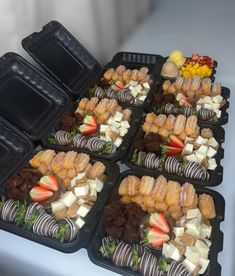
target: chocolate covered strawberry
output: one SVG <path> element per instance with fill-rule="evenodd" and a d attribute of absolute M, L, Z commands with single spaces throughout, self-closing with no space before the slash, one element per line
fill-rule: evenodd
<path fill-rule="evenodd" d="M 149 220 L 149 224 L 151 227 L 156 228 L 164 232 L 164 233 L 168 233 L 170 232 L 170 228 L 167 221 L 165 217 L 162 213 L 154 213 L 150 214 Z"/>
<path fill-rule="evenodd" d="M 39 183 L 38 183 L 40 187 L 44 188 L 51 191 L 57 191 L 58 189 L 58 182 L 55 176 L 51 175 L 47 175 L 40 178 Z"/>
<path fill-rule="evenodd" d="M 9 199 L 4 202 L 4 203 L 1 210 L 1 214 L 2 220 L 9 222 L 14 222 L 16 214 L 18 210 L 19 202 L 12 199 Z"/>
<path fill-rule="evenodd" d="M 53 237 L 57 239 L 62 242 L 69 242 L 75 239 L 78 233 L 78 229 L 74 221 L 74 220 L 68 218 L 64 218 L 59 222 L 58 227 L 56 231 L 53 235 Z"/>
<path fill-rule="evenodd" d="M 33 187 L 30 191 L 30 196 L 33 201 L 37 201 L 38 202 L 43 201 L 49 198 L 53 195 L 53 192 L 48 190 L 44 188 L 39 186 L 37 186 Z"/>

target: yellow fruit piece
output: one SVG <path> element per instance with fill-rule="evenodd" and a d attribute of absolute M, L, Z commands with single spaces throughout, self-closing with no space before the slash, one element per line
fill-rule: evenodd
<path fill-rule="evenodd" d="M 199 68 L 199 64 L 197 62 L 194 66 L 195 69 Z"/>

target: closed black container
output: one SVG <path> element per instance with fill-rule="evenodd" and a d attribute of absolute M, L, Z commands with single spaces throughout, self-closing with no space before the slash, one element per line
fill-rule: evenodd
<path fill-rule="evenodd" d="M 216 211 L 216 218 L 211 220 L 212 229 L 212 233 L 211 238 L 212 243 L 209 254 L 210 263 L 208 268 L 203 275 L 206 276 L 221 276 L 221 267 L 217 260 L 219 252 L 221 252 L 223 248 L 223 234 L 220 229 L 220 224 L 224 219 L 225 202 L 223 197 L 217 192 L 212 190 L 197 186 L 194 186 L 198 194 L 206 193 L 212 196 L 214 200 Z M 101 241 L 105 234 L 105 218 L 103 214 L 97 226 L 96 230 L 90 243 L 88 249 L 88 253 L 89 257 L 93 263 L 107 269 L 125 276 L 139 276 L 140 274 L 129 269 L 125 268 L 119 267 L 114 264 L 109 260 L 103 257 L 99 251 L 101 245 Z M 140 177 L 146 175 L 154 177 L 158 177 L 162 173 L 154 172 L 149 172 L 147 173 L 141 169 L 136 170 L 129 170 L 122 173 L 119 177 L 112 192 L 109 202 L 110 203 L 115 200 L 119 199 L 118 193 L 118 189 L 119 185 L 123 179 L 129 175 L 134 175 Z M 176 180 L 181 184 L 185 183 L 184 179 Z M 175 180 L 174 178 L 166 176 L 168 180 Z"/>
<path fill-rule="evenodd" d="M 46 237 L 35 234 L 33 231 L 29 231 L 13 223 L 7 222 L 0 219 L 0 229 L 1 229 L 38 243 L 65 253 L 71 253 L 77 251 L 82 248 L 86 247 L 89 243 L 90 239 L 93 234 L 96 225 L 99 220 L 100 214 L 104 207 L 110 193 L 119 174 L 119 167 L 115 164 L 109 164 L 102 161 L 106 167 L 105 173 L 107 176 L 107 180 L 104 184 L 104 186 L 97 198 L 97 200 L 87 216 L 86 217 L 85 224 L 79 232 L 78 237 L 74 240 L 70 242 L 61 242 L 55 239 L 50 237 Z M 28 162 L 41 148 L 37 148 L 25 162 L 18 164 L 18 168 L 15 167 L 13 174 L 8 174 L 8 176 L 13 175 L 18 171 L 22 168 L 27 168 L 30 166 Z M 7 185 L 4 181 L 0 189 L 0 194 L 4 196 L 4 187 Z M 91 158 L 91 163 L 94 163 L 97 159 Z"/>
<path fill-rule="evenodd" d="M 222 147 L 222 143 L 224 142 L 225 138 L 225 134 L 224 129 L 220 126 L 211 125 L 207 123 L 203 122 L 198 122 L 200 129 L 205 128 L 209 128 L 212 130 L 213 134 L 219 145 L 219 148 L 215 157 L 217 164 L 217 168 L 213 171 L 209 171 L 210 176 L 208 181 L 202 181 L 191 179 L 189 179 L 183 176 L 180 176 L 162 172 L 163 176 L 170 177 L 177 181 L 181 179 L 184 179 L 189 181 L 193 184 L 199 185 L 202 186 L 215 186 L 220 185 L 223 179 L 223 168 L 221 164 L 221 161 L 224 157 L 224 150 Z M 133 147 L 132 147 L 126 156 L 124 161 L 130 168 L 138 170 L 140 169 L 144 172 L 149 173 L 154 171 L 154 170 L 142 167 L 132 164 L 131 159 L 132 155 L 134 151 Z M 139 136 L 140 128 L 136 133 L 135 138 L 134 136 L 133 141 Z M 143 123 L 145 119 L 145 115 L 142 121 Z M 141 125 L 138 126 L 141 128 Z"/>

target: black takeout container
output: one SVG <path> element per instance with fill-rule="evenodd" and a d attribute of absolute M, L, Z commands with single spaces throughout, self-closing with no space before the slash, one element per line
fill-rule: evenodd
<path fill-rule="evenodd" d="M 118 166 L 114 163 L 112 164 L 102 161 L 105 164 L 106 168 L 105 174 L 107 175 L 107 179 L 102 190 L 98 196 L 97 200 L 87 216 L 85 224 L 79 232 L 78 237 L 74 240 L 70 242 L 65 242 L 63 243 L 55 239 L 50 237 L 46 237 L 35 234 L 33 231 L 29 231 L 13 223 L 7 222 L 0 219 L 0 229 L 14 234 L 46 246 L 65 253 L 72 253 L 88 246 L 90 239 L 93 234 L 96 225 L 98 221 L 106 202 L 112 189 L 116 179 L 117 179 L 119 174 L 119 170 Z M 39 147 L 32 153 L 28 156 L 27 161 L 22 159 L 22 162 L 18 164 L 18 167 L 15 167 L 14 173 L 8 175 L 8 176 L 12 175 L 16 173 L 21 169 L 30 166 L 28 162 L 38 151 L 43 148 Z M 5 181 L 2 186 L 0 191 L 0 195 L 4 195 L 4 188 L 6 185 Z M 91 158 L 91 162 L 94 163 L 98 159 Z M 0 167 L 3 165 L 0 159 Z M 1 122 L 0 125 L 1 128 Z M 1 143 L 0 146 L 1 149 Z"/>
<path fill-rule="evenodd" d="M 222 183 L 223 177 L 223 168 L 221 164 L 221 161 L 224 157 L 224 150 L 222 147 L 222 143 L 224 143 L 225 137 L 225 133 L 224 129 L 220 126 L 211 125 L 207 123 L 200 121 L 202 122 L 198 122 L 200 129 L 205 128 L 209 128 L 212 130 L 213 134 L 219 145 L 219 148 L 215 157 L 217 164 L 217 168 L 213 171 L 209 171 L 210 176 L 208 181 L 202 181 L 191 179 L 186 178 L 185 176 L 181 176 L 175 175 L 169 173 L 163 172 L 162 173 L 164 176 L 169 177 L 177 181 L 183 180 L 187 181 L 187 180 L 191 182 L 193 184 L 203 186 L 217 186 Z M 131 159 L 133 152 L 133 147 L 131 147 L 128 153 L 125 158 L 124 163 L 130 167 L 131 168 L 136 170 L 141 169 L 143 172 L 148 173 L 153 172 L 154 170 L 138 166 L 131 163 Z M 139 129 L 136 133 L 135 137 L 132 139 L 135 140 L 138 136 L 140 131 L 140 127 Z M 143 123 L 145 119 L 145 115 L 142 121 Z"/>
<path fill-rule="evenodd" d="M 207 271 L 202 275 L 207 276 L 217 276 L 221 275 L 221 267 L 217 260 L 219 252 L 221 252 L 223 248 L 223 234 L 220 228 L 220 224 L 224 219 L 225 203 L 224 199 L 218 192 L 202 187 L 194 186 L 198 194 L 204 193 L 208 194 L 212 196 L 214 200 L 216 211 L 216 218 L 211 220 L 212 230 L 212 234 L 211 239 L 212 243 L 209 255 L 210 263 Z M 103 214 L 97 225 L 96 230 L 93 236 L 88 248 L 87 247 L 89 257 L 93 263 L 111 271 L 127 276 L 139 276 L 140 274 L 129 269 L 120 267 L 114 264 L 109 260 L 103 257 L 99 251 L 101 245 L 101 241 L 105 234 L 105 218 Z M 123 179 L 129 175 L 134 175 L 138 177 L 145 175 L 151 176 L 155 178 L 162 174 L 159 172 L 146 172 L 138 169 L 136 170 L 130 170 L 126 171 L 119 175 L 119 177 L 116 183 L 109 200 L 108 203 L 119 199 L 118 192 L 119 185 Z M 181 185 L 187 181 L 183 179 L 179 179 L 181 180 L 177 180 Z M 165 176 L 169 180 L 176 180 L 170 176 Z"/>

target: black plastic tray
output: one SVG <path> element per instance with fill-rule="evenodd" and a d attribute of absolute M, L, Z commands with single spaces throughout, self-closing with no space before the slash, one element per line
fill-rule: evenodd
<path fill-rule="evenodd" d="M 13 125 L 25 134 L 32 140 L 36 141 L 44 137 L 63 112 L 68 105 L 69 99 L 65 93 L 38 70 L 20 56 L 14 53 L 8 53 L 0 58 L 0 115 L 11 124 Z"/>
<path fill-rule="evenodd" d="M 193 184 L 203 186 L 216 186 L 222 183 L 223 177 L 223 168 L 221 164 L 221 161 L 224 157 L 224 150 L 222 147 L 222 143 L 224 143 L 225 139 L 225 134 L 224 129 L 220 126 L 211 125 L 202 121 L 197 124 L 202 128 L 210 128 L 213 132 L 215 138 L 219 144 L 219 148 L 215 157 L 217 164 L 217 168 L 213 171 L 209 171 L 210 176 L 209 180 L 204 182 L 199 180 L 189 179 L 183 176 L 174 175 L 169 173 L 162 172 L 163 175 L 167 177 L 175 179 L 176 181 L 180 181 L 182 179 L 186 181 L 187 180 Z M 154 170 L 138 166 L 131 163 L 131 158 L 133 151 L 133 147 L 131 147 L 124 161 L 130 168 L 139 170 L 140 168 L 143 172 L 148 173 L 153 172 Z M 140 131 L 140 127 L 139 129 L 136 133 L 135 137 L 133 139 L 138 135 L 138 131 Z M 143 120 L 144 122 L 145 117 L 145 115 Z"/>
<path fill-rule="evenodd" d="M 201 187 L 195 187 L 197 193 L 206 193 L 212 196 L 214 200 L 217 215 L 215 219 L 211 220 L 212 229 L 212 234 L 211 239 L 212 243 L 209 254 L 210 258 L 210 263 L 207 271 L 202 275 L 207 276 L 221 276 L 221 267 L 217 260 L 219 251 L 220 253 L 223 249 L 223 234 L 220 229 L 220 224 L 224 219 L 225 203 L 224 199 L 218 192 L 208 189 Z M 93 263 L 111 271 L 127 276 L 139 276 L 140 274 L 129 269 L 124 268 L 116 266 L 109 260 L 104 258 L 99 251 L 101 244 L 101 239 L 105 236 L 104 227 L 105 219 L 103 214 L 97 226 L 96 231 L 89 245 L 88 249 L 88 255 L 90 259 Z M 129 175 L 135 175 L 138 177 L 145 175 L 156 177 L 162 174 L 158 172 L 152 172 L 146 173 L 140 169 L 138 170 L 129 170 L 122 173 L 115 184 L 115 187 L 109 200 L 111 202 L 119 198 L 118 193 L 118 188 L 123 178 Z M 183 179 L 178 182 L 182 184 L 185 182 Z M 168 177 L 166 178 L 170 180 L 174 178 Z"/>
<path fill-rule="evenodd" d="M 130 127 L 127 134 L 123 137 L 123 142 L 114 154 L 105 154 L 97 152 L 91 152 L 90 150 L 75 148 L 74 147 L 57 145 L 49 144 L 48 139 L 48 135 L 43 138 L 42 141 L 42 145 L 47 148 L 51 148 L 60 151 L 64 151 L 73 150 L 77 152 L 82 152 L 86 153 L 95 158 L 113 162 L 117 161 L 123 158 L 127 153 L 130 147 L 131 147 L 132 139 L 136 132 L 138 128 L 140 120 L 142 119 L 142 111 L 137 109 L 138 108 L 130 108 L 132 111 L 131 119 L 130 123 Z M 74 105 L 74 103 L 70 106 L 69 110 L 74 110 L 75 103 Z M 59 130 L 58 124 L 56 125 L 54 129 Z"/>
<path fill-rule="evenodd" d="M 230 104 L 228 100 L 230 97 L 230 89 L 226 88 L 227 87 L 222 87 L 222 89 L 221 96 L 226 100 L 226 104 L 220 109 L 221 111 L 221 116 L 217 122 L 201 120 L 198 120 L 209 124 L 218 125 L 224 125 L 228 123 L 229 115 L 227 111 L 228 107 L 229 109 L 229 104 Z M 153 104 L 144 110 L 147 112 L 152 112 L 154 109 L 154 102 L 151 103 Z M 164 91 L 162 89 L 162 87 L 163 81 L 158 87 L 158 90 L 156 90 L 156 93 Z"/>
<path fill-rule="evenodd" d="M 35 32 L 22 40 L 22 46 L 32 57 L 39 65 L 43 67 L 48 74 L 68 91 L 71 95 L 78 95 L 87 89 L 91 81 L 100 72 L 101 68 L 99 64 L 96 60 L 63 25 L 56 21 L 51 21 L 43 27 L 39 33 Z"/>
<path fill-rule="evenodd" d="M 12 223 L 6 222 L 0 219 L 0 229 L 1 229 L 14 234 L 33 241 L 46 246 L 57 250 L 66 253 L 72 253 L 88 246 L 90 239 L 93 234 L 96 225 L 99 220 L 99 217 L 104 207 L 110 193 L 110 190 L 113 188 L 114 182 L 118 177 L 119 173 L 119 169 L 117 165 L 108 163 L 101 161 L 106 165 L 106 170 L 105 172 L 108 178 L 103 188 L 98 197 L 96 202 L 89 213 L 86 218 L 86 223 L 80 231 L 77 238 L 75 241 L 62 243 L 54 238 L 40 236 L 31 231 L 26 230 Z M 28 167 L 28 162 L 23 162 L 18 168 Z M 91 158 L 92 163 L 98 159 Z M 37 152 L 42 149 L 37 149 L 31 157 Z M 1 190 L 2 192 L 5 185 L 4 184 Z M 29 160 L 30 158 L 26 159 Z"/>
<path fill-rule="evenodd" d="M 0 187 L 7 178 L 17 170 L 19 164 L 25 161 L 32 153 L 33 149 L 33 145 L 27 137 L 12 126 L 2 118 L 0 116 Z"/>

